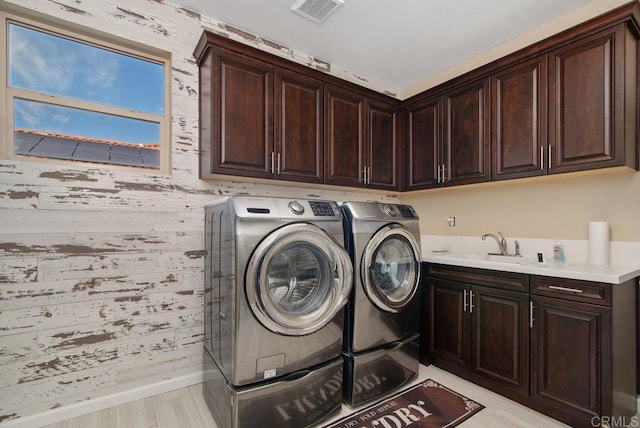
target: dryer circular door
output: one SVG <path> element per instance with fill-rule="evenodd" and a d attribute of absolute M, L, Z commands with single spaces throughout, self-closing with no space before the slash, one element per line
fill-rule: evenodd
<path fill-rule="evenodd" d="M 287 225 L 271 233 L 257 246 L 248 264 L 245 285 L 248 302 L 255 316 L 265 327 L 274 332 L 288 335 L 299 336 L 315 332 L 330 322 L 346 302 L 352 287 L 353 271 L 350 258 L 344 249 L 340 246 L 323 230 L 315 225 L 304 223 L 297 223 Z"/>
<path fill-rule="evenodd" d="M 419 246 L 413 234 L 403 226 L 396 224 L 392 224 L 384 227 L 375 233 L 364 249 L 361 267 L 361 278 L 366 293 L 371 302 L 381 310 L 389 312 L 399 312 L 411 301 L 418 288 L 420 272 L 420 251 Z"/>

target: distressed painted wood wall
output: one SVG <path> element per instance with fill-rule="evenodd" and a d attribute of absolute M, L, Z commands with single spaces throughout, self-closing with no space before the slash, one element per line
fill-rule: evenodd
<path fill-rule="evenodd" d="M 390 199 L 394 196 L 288 187 L 252 183 L 206 182 L 198 179 L 198 72 L 192 53 L 203 27 L 242 39 L 234 30 L 210 17 L 206 18 L 162 1 L 143 0 L 115 1 L 98 0 L 78 1 L 10 0 L 18 5 L 172 52 L 172 175 L 161 176 L 82 165 L 75 167 L 29 162 L 0 161 L 0 368 L 0 423 L 80 401 L 121 392 L 135 387 L 201 371 L 203 330 L 203 286 L 204 282 L 203 205 L 221 195 L 234 194 L 317 197 L 339 200 Z M 279 46 L 270 48 L 304 63 L 310 61 Z M 263 40 L 242 40 L 264 48 Z"/>

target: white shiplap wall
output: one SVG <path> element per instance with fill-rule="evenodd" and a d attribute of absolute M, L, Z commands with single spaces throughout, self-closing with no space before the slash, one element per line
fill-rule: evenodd
<path fill-rule="evenodd" d="M 12 0 L 11 3 L 68 21 L 171 51 L 172 176 L 155 176 L 138 172 L 102 169 L 79 164 L 75 167 L 29 162 L 0 161 L 0 368 L 0 423 L 88 399 L 92 399 L 201 370 L 203 330 L 203 205 L 222 195 L 239 194 L 329 198 L 335 200 L 390 200 L 394 195 L 278 186 L 269 184 L 201 181 L 198 177 L 198 69 L 191 55 L 204 26 L 222 33 L 229 29 L 211 17 L 205 18 L 163 1 L 139 0 L 120 1 L 103 0 Z M 256 46 L 265 47 L 264 42 L 256 38 Z M 275 49 L 293 55 L 282 47 Z"/>

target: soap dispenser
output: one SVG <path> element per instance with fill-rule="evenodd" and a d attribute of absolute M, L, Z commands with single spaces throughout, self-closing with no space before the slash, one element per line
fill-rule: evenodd
<path fill-rule="evenodd" d="M 556 243 L 554 244 L 553 251 L 553 259 L 556 261 L 561 261 L 561 262 L 565 260 L 564 249 L 563 245 L 561 244 L 559 240 L 556 240 Z"/>

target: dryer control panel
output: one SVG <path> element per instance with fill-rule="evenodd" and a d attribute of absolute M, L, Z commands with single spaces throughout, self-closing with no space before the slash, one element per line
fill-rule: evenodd
<path fill-rule="evenodd" d="M 392 218 L 405 219 L 413 219 L 418 217 L 415 212 L 411 206 L 407 205 L 390 204 L 388 205 L 383 205 L 382 208 L 383 212 L 388 216 Z"/>

